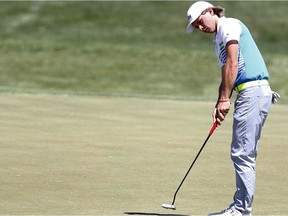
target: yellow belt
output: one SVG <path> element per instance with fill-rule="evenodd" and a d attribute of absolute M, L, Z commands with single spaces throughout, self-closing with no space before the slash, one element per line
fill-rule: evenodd
<path fill-rule="evenodd" d="M 268 80 L 264 80 L 266 79 L 262 80 L 259 80 L 246 82 L 239 85 L 234 88 L 234 89 L 237 93 L 240 92 L 240 91 L 250 87 L 261 86 L 265 85 L 269 85 L 269 84 Z"/>

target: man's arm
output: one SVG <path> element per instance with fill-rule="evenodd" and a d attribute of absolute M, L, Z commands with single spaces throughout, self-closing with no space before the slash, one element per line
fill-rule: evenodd
<path fill-rule="evenodd" d="M 230 108 L 230 99 L 233 89 L 234 84 L 237 76 L 238 70 L 238 41 L 234 40 L 230 41 L 226 44 L 226 56 L 227 58 L 225 66 L 222 69 L 222 80 L 219 89 L 219 95 L 218 100 L 216 106 L 216 112 L 214 112 L 213 117 L 213 118 L 217 120 L 219 124 L 223 121 L 224 121 L 225 117 L 228 113 Z"/>
<path fill-rule="evenodd" d="M 237 76 L 238 70 L 238 43 L 236 40 L 232 40 L 227 43 L 226 47 L 226 51 L 227 59 L 226 64 L 222 69 L 222 79 L 221 88 L 219 94 L 219 99 L 222 100 L 229 99 L 232 93 L 234 84 Z"/>

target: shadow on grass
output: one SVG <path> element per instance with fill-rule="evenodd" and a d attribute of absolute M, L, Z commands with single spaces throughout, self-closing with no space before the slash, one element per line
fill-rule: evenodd
<path fill-rule="evenodd" d="M 142 215 L 146 216 L 144 215 L 149 216 L 187 216 L 189 215 L 177 214 L 163 214 L 157 213 L 141 212 L 124 212 L 124 214 L 131 215 Z"/>

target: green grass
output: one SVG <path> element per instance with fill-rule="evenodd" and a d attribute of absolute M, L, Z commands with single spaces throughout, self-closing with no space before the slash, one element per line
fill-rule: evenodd
<path fill-rule="evenodd" d="M 174 213 L 161 208 L 161 203 L 171 202 L 176 189 L 208 134 L 211 124 L 210 114 L 213 107 L 212 102 L 202 102 L 103 97 L 97 97 L 18 94 L 2 94 L 0 96 L 1 140 L 0 144 L 1 170 L 0 213 L 6 215 L 124 215 L 124 212 L 153 215 L 159 214 L 202 215 L 225 208 L 231 201 L 234 191 L 234 172 L 229 156 L 229 148 L 231 137 L 231 113 L 224 124 L 214 133 L 178 194 L 176 203 L 177 209 Z M 272 108 L 264 129 L 259 151 L 257 171 L 257 182 L 254 209 L 254 215 L 287 215 L 287 170 L 284 163 L 288 152 L 285 146 L 288 140 L 286 135 L 287 123 L 287 106 L 279 105 Z"/>
<path fill-rule="evenodd" d="M 144 97 L 180 98 L 198 100 L 215 100 L 220 77 L 220 70 L 214 52 L 212 37 L 198 33 L 192 35 L 186 34 L 185 29 L 187 22 L 185 13 L 191 2 L 143 2 L 139 1 L 89 2 L 0 2 L 1 19 L 0 70 L 0 92 L 37 92 L 62 94 L 117 95 Z M 271 86 L 282 95 L 282 103 L 287 103 L 287 53 L 286 46 L 287 24 L 287 2 L 239 2 L 216 2 L 226 8 L 227 16 L 237 17 L 247 23 L 253 34 L 266 60 L 271 76 Z"/>

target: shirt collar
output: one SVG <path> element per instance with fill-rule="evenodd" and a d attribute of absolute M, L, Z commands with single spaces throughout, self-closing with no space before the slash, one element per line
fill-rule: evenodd
<path fill-rule="evenodd" d="M 213 40 L 214 43 L 218 42 L 217 41 L 217 36 L 220 29 L 220 27 L 222 24 L 222 23 L 226 18 L 224 15 L 222 18 L 221 16 L 218 20 L 217 27 L 217 32 L 216 30 Z"/>

